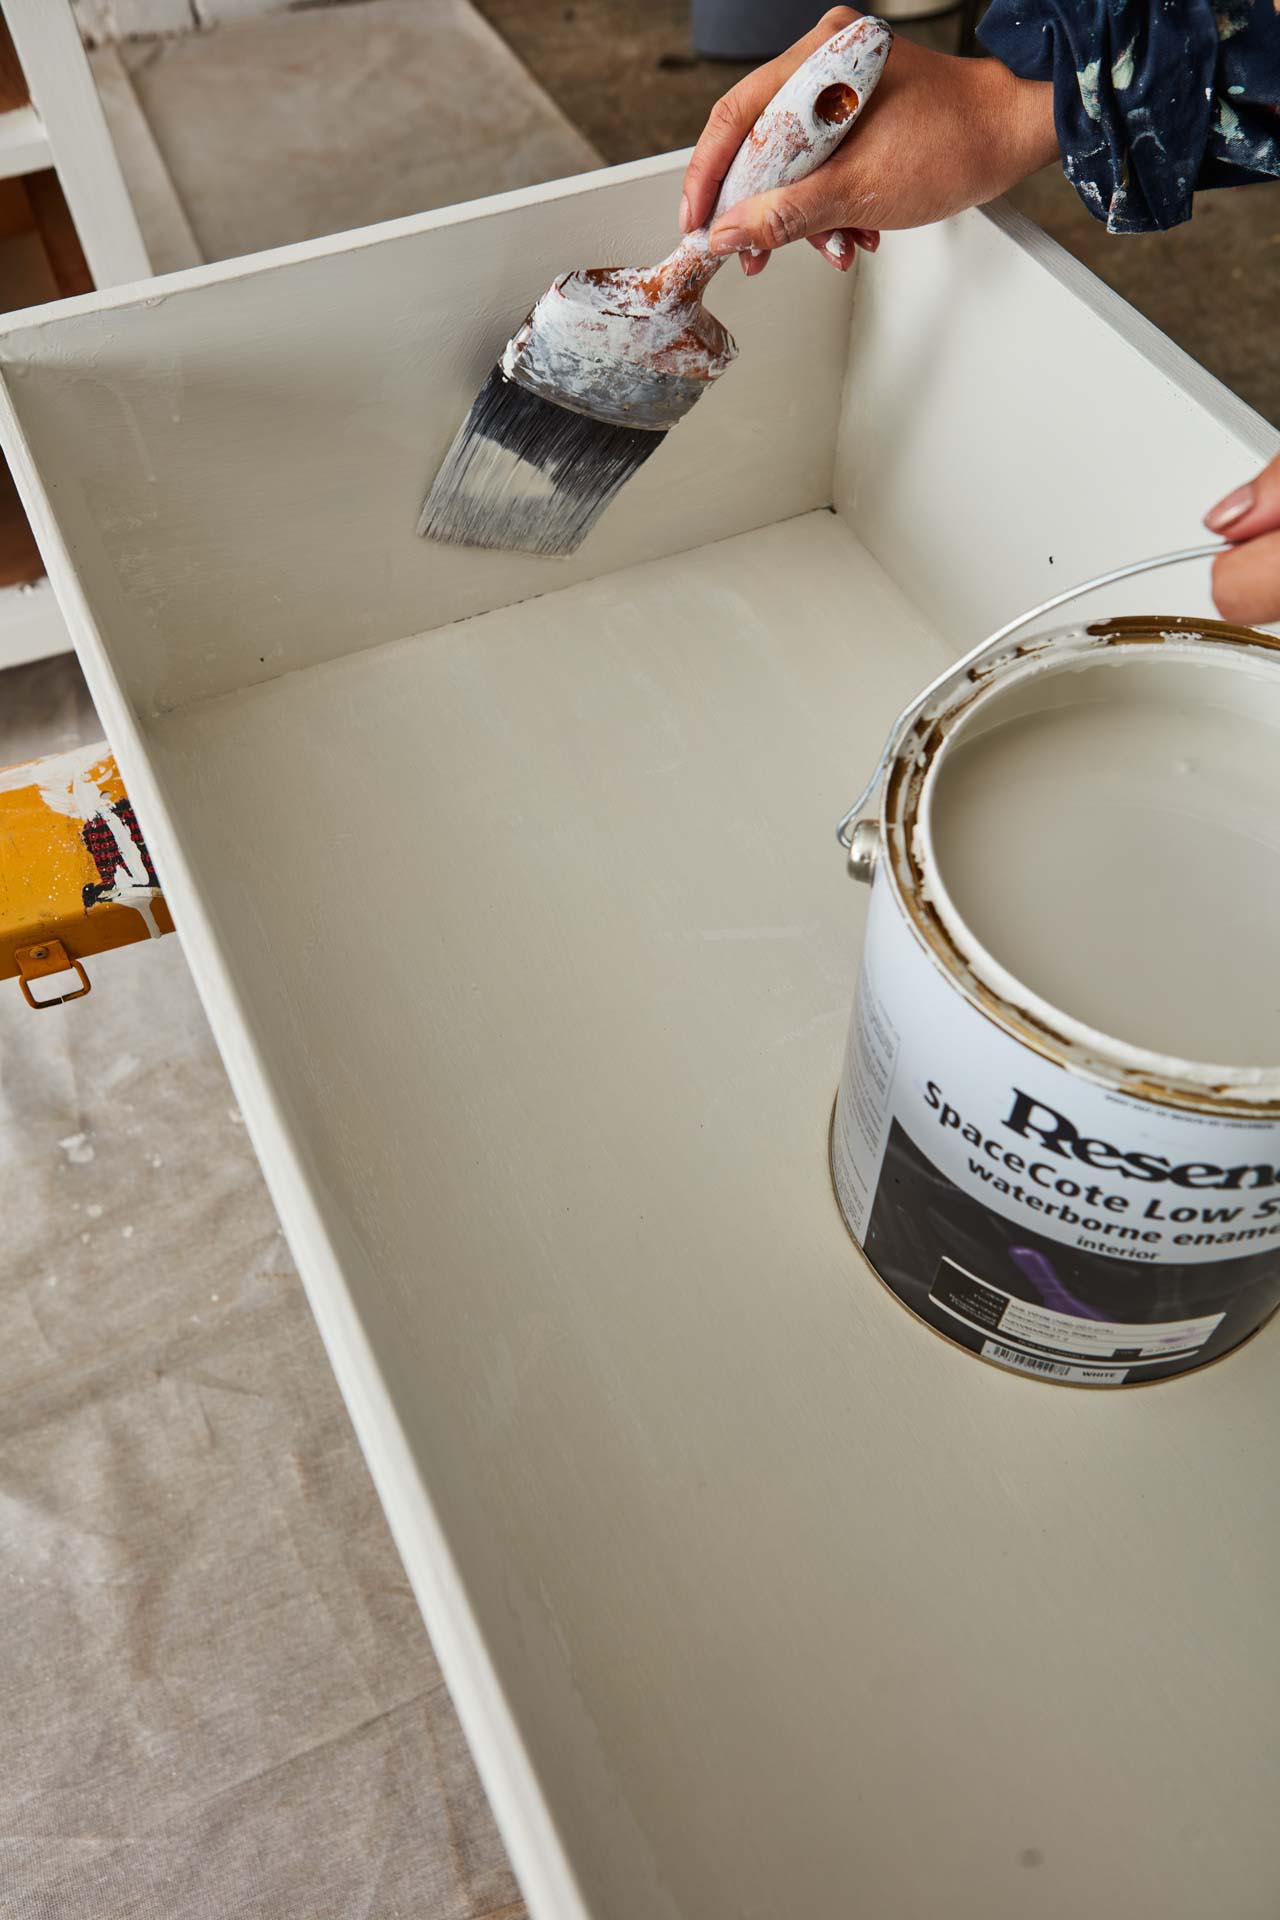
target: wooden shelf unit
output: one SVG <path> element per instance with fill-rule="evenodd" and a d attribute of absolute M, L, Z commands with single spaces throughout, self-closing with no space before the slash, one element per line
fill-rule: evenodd
<path fill-rule="evenodd" d="M 0 0 L 0 311 L 9 312 L 148 276 L 150 265 L 68 0 Z M 0 669 L 66 650 L 70 643 L 8 468 L 0 476 Z"/>

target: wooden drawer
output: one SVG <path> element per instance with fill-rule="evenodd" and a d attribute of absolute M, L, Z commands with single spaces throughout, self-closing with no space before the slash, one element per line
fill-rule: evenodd
<path fill-rule="evenodd" d="M 860 907 L 831 835 L 902 700 L 945 659 L 1071 578 L 1195 539 L 1202 508 L 1255 469 L 1277 436 L 1040 236 L 1001 210 L 898 237 L 846 279 L 798 247 L 753 283 L 725 272 L 708 302 L 739 334 L 741 361 L 644 469 L 573 561 L 433 548 L 413 534 L 422 492 L 501 344 L 555 271 L 576 263 L 657 258 L 670 242 L 681 161 L 671 157 L 85 299 L 0 323 L 0 431 L 381 1495 L 531 1905 L 542 1920 L 859 1914 L 877 1920 L 1255 1916 L 1279 1898 L 1275 1461 L 1280 1327 L 1206 1373 L 1144 1393 L 1058 1394 L 975 1363 L 917 1325 L 871 1276 L 848 1239 L 829 1190 L 825 1138 L 857 962 Z M 1114 593 L 1096 611 L 1207 609 L 1206 580 L 1171 576 Z"/>

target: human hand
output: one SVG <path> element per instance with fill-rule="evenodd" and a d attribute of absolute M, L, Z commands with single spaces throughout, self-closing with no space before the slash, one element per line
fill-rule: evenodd
<path fill-rule="evenodd" d="M 1205 516 L 1205 526 L 1231 541 L 1231 550 L 1215 560 L 1213 570 L 1213 598 L 1223 618 L 1237 624 L 1254 625 L 1280 621 L 1280 454 L 1254 480 L 1230 493 Z"/>
<path fill-rule="evenodd" d="M 899 36 L 891 49 L 881 80 L 857 127 L 831 158 L 807 178 L 741 202 L 717 218 L 711 232 L 711 253 L 738 252 L 746 274 L 762 271 L 772 249 L 804 237 L 842 272 L 852 264 L 858 246 L 874 252 L 881 229 L 920 226 L 996 197 L 1059 154 L 1053 123 L 1052 83 L 1019 80 L 996 60 L 941 56 Z M 686 171 L 680 225 L 686 234 L 710 220 L 724 174 L 761 110 L 802 62 L 836 31 L 860 17 L 854 9 L 837 6 L 787 52 L 747 76 L 716 103 Z"/>

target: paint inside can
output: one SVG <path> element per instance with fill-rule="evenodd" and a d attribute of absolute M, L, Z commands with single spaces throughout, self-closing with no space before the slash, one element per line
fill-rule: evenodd
<path fill-rule="evenodd" d="M 962 949 L 992 955 L 1039 1000 L 1099 1032 L 1140 1048 L 1193 1061 L 1246 1066 L 1280 1062 L 1280 677 L 1269 663 L 1191 645 L 1179 656 L 1171 646 L 1096 650 L 1090 659 L 1032 670 L 962 716 L 922 795 L 921 829 L 932 840 L 930 891 Z"/>
<path fill-rule="evenodd" d="M 845 1222 L 883 1280 L 927 1323 L 988 1360 L 1038 1378 L 1108 1387 L 1164 1378 L 1203 1364 L 1246 1339 L 1280 1303 L 1280 654 L 1274 639 L 1213 623 L 1128 620 L 1044 636 L 950 682 L 918 715 L 894 756 L 885 785 L 866 945 L 832 1132 L 832 1172 Z"/>

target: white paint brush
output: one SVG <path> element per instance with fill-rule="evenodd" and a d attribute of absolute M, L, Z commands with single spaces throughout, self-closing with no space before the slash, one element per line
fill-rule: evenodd
<path fill-rule="evenodd" d="M 794 73 L 760 116 L 728 170 L 710 223 L 684 238 L 667 259 L 649 269 L 584 269 L 560 275 L 507 346 L 459 431 L 424 505 L 417 531 L 438 540 L 480 547 L 512 548 L 554 555 L 572 554 L 621 487 L 734 359 L 738 350 L 730 334 L 702 305 L 702 292 L 727 257 L 710 255 L 709 225 L 743 199 L 802 178 L 822 164 L 848 133 L 879 79 L 893 39 L 884 21 L 866 15 L 833 35 Z"/>

